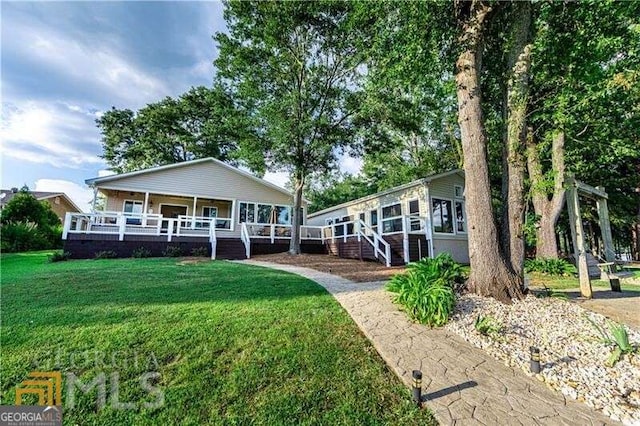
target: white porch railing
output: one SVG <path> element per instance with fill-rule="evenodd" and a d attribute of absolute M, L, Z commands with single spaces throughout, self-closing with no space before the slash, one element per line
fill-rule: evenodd
<path fill-rule="evenodd" d="M 69 234 L 98 234 L 117 235 L 120 241 L 124 240 L 124 235 L 147 235 L 166 236 L 167 241 L 171 241 L 173 236 L 191 236 L 208 238 L 212 241 L 216 241 L 216 229 L 226 229 L 225 225 L 217 227 L 218 223 L 232 220 L 228 218 L 214 218 L 183 216 L 176 218 L 166 218 L 159 214 L 144 214 L 113 212 L 102 212 L 98 213 L 66 213 L 62 238 L 66 240 Z M 215 219 L 217 225 L 211 226 Z"/>

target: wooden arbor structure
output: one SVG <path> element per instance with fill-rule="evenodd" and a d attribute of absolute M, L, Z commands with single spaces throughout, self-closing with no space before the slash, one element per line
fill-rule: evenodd
<path fill-rule="evenodd" d="M 592 289 L 589 274 L 584 237 L 584 233 L 582 219 L 580 212 L 580 206 L 579 197 L 582 196 L 595 200 L 597 209 L 604 248 L 604 254 L 606 261 L 615 264 L 616 259 L 614 250 L 607 203 L 608 197 L 603 186 L 593 187 L 577 180 L 571 175 L 565 180 L 566 194 L 566 199 L 575 257 L 579 275 L 581 295 L 586 298 L 592 298 Z M 620 291 L 619 280 L 616 285 L 612 280 L 612 291 Z"/>

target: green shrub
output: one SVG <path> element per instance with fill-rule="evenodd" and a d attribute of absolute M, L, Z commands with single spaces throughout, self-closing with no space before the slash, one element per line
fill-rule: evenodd
<path fill-rule="evenodd" d="M 537 272 L 548 275 L 563 276 L 568 276 L 575 275 L 577 272 L 575 266 L 563 259 L 544 258 L 546 259 L 527 259 L 525 262 L 525 272 Z"/>
<path fill-rule="evenodd" d="M 35 223 L 27 222 L 10 222 L 2 225 L 0 235 L 3 252 L 17 252 L 46 249 L 48 244 L 44 235 L 40 232 L 39 228 Z"/>
<path fill-rule="evenodd" d="M 132 257 L 135 258 L 146 258 L 151 257 L 152 254 L 150 250 L 145 247 L 142 246 L 137 248 L 132 251 Z"/>
<path fill-rule="evenodd" d="M 106 250 L 104 251 L 100 251 L 95 253 L 93 258 L 97 260 L 102 259 L 110 259 L 117 258 L 117 253 L 114 251 L 110 250 Z"/>
<path fill-rule="evenodd" d="M 411 319 L 430 326 L 442 326 L 449 320 L 455 306 L 455 289 L 460 288 L 464 281 L 464 276 L 461 266 L 454 261 L 449 254 L 443 253 L 433 259 L 426 258 L 414 263 L 408 264 L 406 272 L 392 277 L 387 286 L 387 290 L 396 293 L 393 300 L 404 307 Z"/>
<path fill-rule="evenodd" d="M 209 252 L 207 247 L 203 246 L 191 249 L 191 256 L 198 257 L 207 257 L 209 256 Z"/>
<path fill-rule="evenodd" d="M 178 246 L 167 246 L 163 251 L 163 256 L 166 257 L 178 257 L 182 256 L 182 249 Z"/>
<path fill-rule="evenodd" d="M 502 326 L 491 316 L 478 316 L 474 323 L 474 327 L 476 331 L 483 335 L 487 336 L 499 334 L 502 330 Z"/>
<path fill-rule="evenodd" d="M 70 252 L 62 251 L 56 251 L 48 258 L 50 262 L 54 263 L 55 262 L 65 261 L 69 260 L 71 254 Z"/>

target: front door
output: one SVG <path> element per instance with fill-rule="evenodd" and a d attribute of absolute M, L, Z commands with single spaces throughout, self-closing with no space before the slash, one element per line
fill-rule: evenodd
<path fill-rule="evenodd" d="M 185 206 L 173 205 L 169 205 L 165 204 L 160 206 L 160 214 L 162 214 L 164 218 L 172 218 L 177 219 L 181 215 L 187 215 L 187 207 Z M 163 220 L 162 228 L 166 229 L 169 223 Z M 174 232 L 176 231 L 177 222 L 174 226 Z"/>

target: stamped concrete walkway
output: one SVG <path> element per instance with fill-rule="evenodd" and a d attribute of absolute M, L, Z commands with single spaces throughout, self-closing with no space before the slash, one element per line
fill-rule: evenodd
<path fill-rule="evenodd" d="M 327 289 L 351 316 L 385 361 L 407 386 L 411 386 L 411 371 L 419 368 L 423 373 L 423 392 L 427 405 L 434 413 L 440 424 L 473 425 L 591 425 L 614 424 L 611 420 L 584 404 L 565 399 L 562 395 L 549 389 L 543 384 L 524 375 L 522 371 L 508 367 L 454 335 L 443 330 L 431 330 L 421 325 L 412 323 L 392 304 L 390 294 L 383 289 L 383 283 L 356 283 L 340 277 L 306 268 L 249 260 L 244 263 L 291 272 L 313 280 Z"/>

